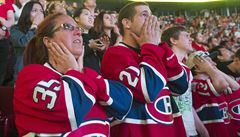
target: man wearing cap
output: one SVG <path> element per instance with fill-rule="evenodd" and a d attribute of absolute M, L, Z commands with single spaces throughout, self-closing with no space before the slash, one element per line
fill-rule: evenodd
<path fill-rule="evenodd" d="M 230 121 L 228 115 L 228 109 L 226 99 L 224 93 L 228 94 L 232 89 L 239 88 L 239 85 L 235 81 L 225 74 L 216 68 L 216 63 L 214 63 L 206 52 L 201 51 L 197 51 L 189 55 L 187 62 L 187 64 L 192 71 L 194 76 L 192 83 L 193 105 L 198 115 L 206 127 L 211 137 L 230 137 L 229 126 Z"/>

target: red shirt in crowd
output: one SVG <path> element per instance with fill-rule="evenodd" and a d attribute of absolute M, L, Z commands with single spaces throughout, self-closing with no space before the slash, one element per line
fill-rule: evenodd
<path fill-rule="evenodd" d="M 6 0 L 2 2 L 4 3 L 1 5 L 0 6 L 0 17 L 5 18 L 3 19 L 7 19 L 7 13 L 9 10 L 13 10 L 14 12 L 13 6 L 12 8 L 13 0 Z M 9 33 L 7 30 L 6 35 L 6 37 L 9 37 Z M 2 25 L 0 22 L 0 27 L 2 27 Z"/>

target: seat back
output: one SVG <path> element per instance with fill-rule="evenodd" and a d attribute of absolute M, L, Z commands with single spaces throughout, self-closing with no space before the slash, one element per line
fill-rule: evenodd
<path fill-rule="evenodd" d="M 0 87 L 0 110 L 7 115 L 12 114 L 13 114 L 13 94 L 14 88 L 12 87 Z"/>
<path fill-rule="evenodd" d="M 15 121 L 13 109 L 13 96 L 14 88 L 12 87 L 0 87 L 0 136 L 5 137 L 12 137 L 17 136 L 17 131 L 15 125 Z"/>

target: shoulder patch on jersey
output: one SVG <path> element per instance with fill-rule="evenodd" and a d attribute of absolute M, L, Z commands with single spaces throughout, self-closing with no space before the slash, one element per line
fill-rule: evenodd
<path fill-rule="evenodd" d="M 154 103 L 150 103 L 145 105 L 146 110 L 151 117 L 156 121 L 160 123 L 167 124 L 171 124 L 173 123 L 173 119 L 171 103 L 170 96 L 166 95 L 164 96 L 162 96 L 157 99 L 156 100 Z"/>
<path fill-rule="evenodd" d="M 240 120 L 240 99 L 235 99 L 237 100 L 233 100 L 233 101 L 229 103 L 229 111 L 233 119 L 238 120 Z"/>

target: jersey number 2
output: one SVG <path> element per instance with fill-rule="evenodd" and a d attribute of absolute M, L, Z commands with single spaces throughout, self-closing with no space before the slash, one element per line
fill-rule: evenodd
<path fill-rule="evenodd" d="M 136 87 L 138 80 L 137 76 L 135 79 L 132 78 L 130 73 L 126 71 L 122 71 L 119 76 L 119 79 L 123 81 L 124 76 L 128 77 L 127 78 L 128 84 L 134 87 Z"/>

